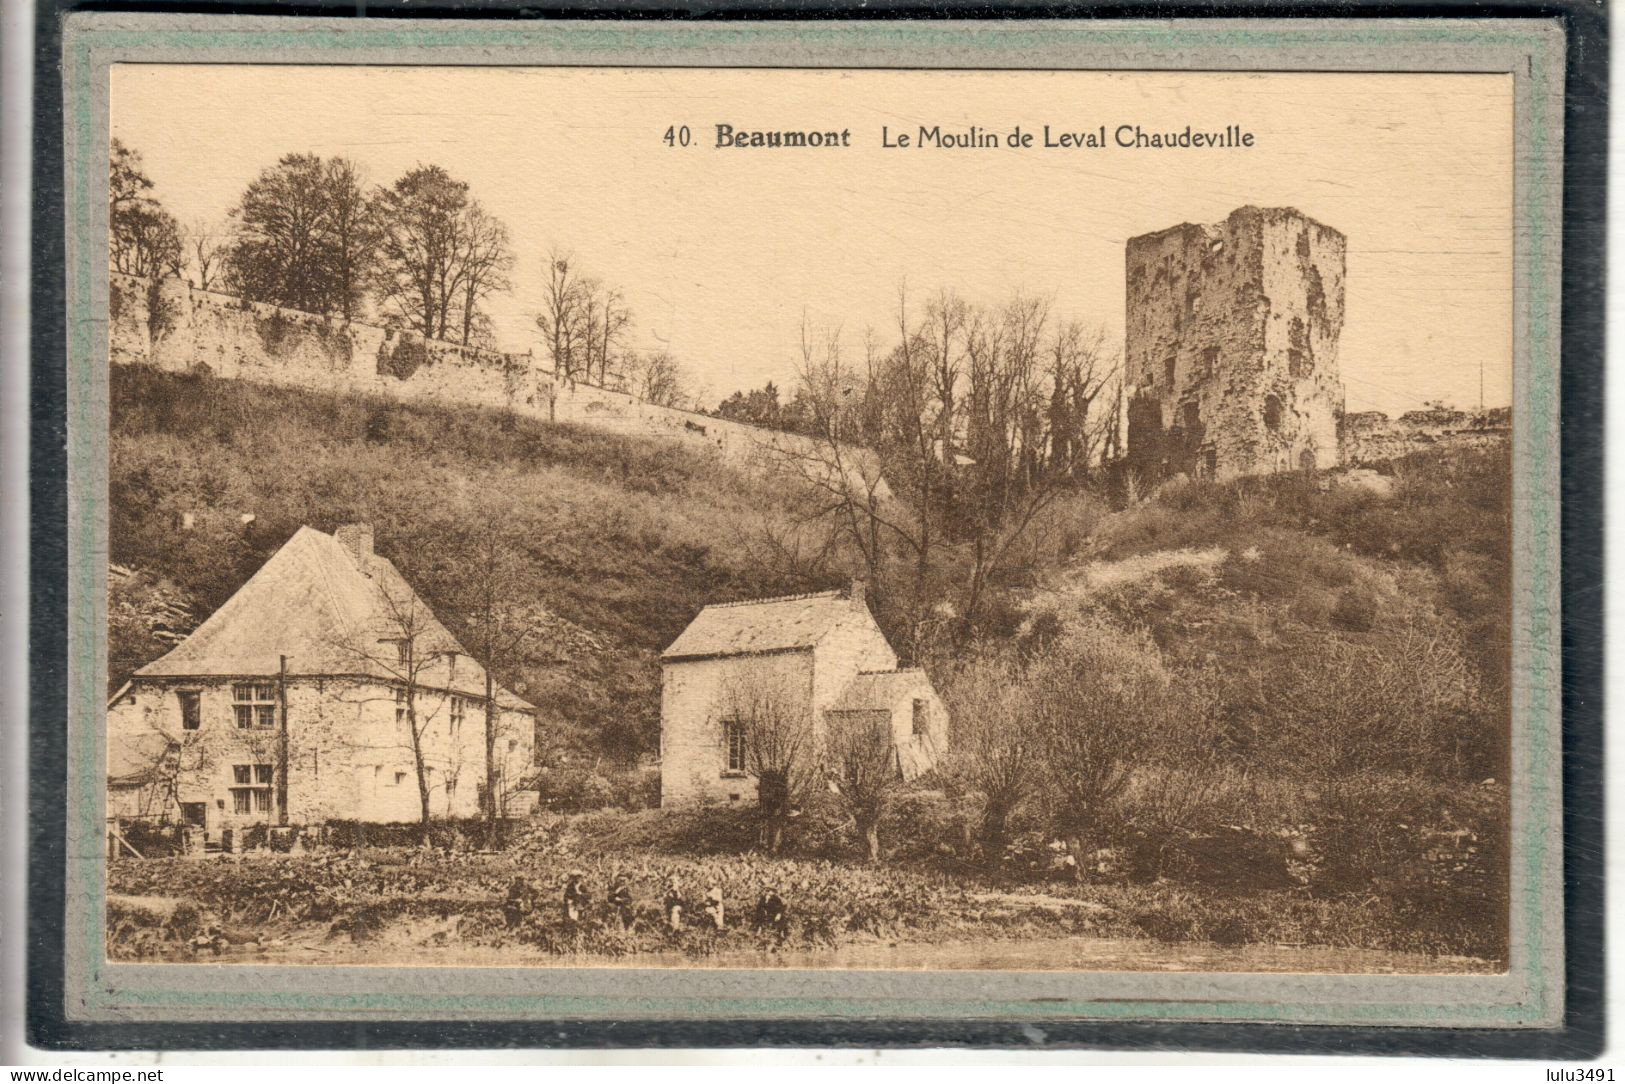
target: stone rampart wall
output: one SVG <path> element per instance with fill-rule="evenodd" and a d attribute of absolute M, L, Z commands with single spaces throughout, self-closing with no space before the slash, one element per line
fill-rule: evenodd
<path fill-rule="evenodd" d="M 1352 413 L 1345 416 L 1342 436 L 1345 462 L 1355 467 L 1393 460 L 1418 451 L 1436 447 L 1467 448 L 1500 446 L 1510 441 L 1510 413 L 1505 407 L 1479 412 L 1453 411 L 1416 411 L 1391 419 L 1379 412 Z"/>
<path fill-rule="evenodd" d="M 740 465 L 771 466 L 790 455 L 815 451 L 808 438 L 644 402 L 627 393 L 556 377 L 543 359 L 532 353 L 507 354 L 426 339 L 414 333 L 281 308 L 194 288 L 180 278 L 149 280 L 115 273 L 110 275 L 109 361 L 114 364 L 148 364 L 174 372 L 205 368 L 216 375 L 271 384 L 504 409 L 553 421 L 577 423 L 634 436 L 659 437 L 708 448 Z M 856 469 L 871 470 L 870 456 L 855 454 Z"/>

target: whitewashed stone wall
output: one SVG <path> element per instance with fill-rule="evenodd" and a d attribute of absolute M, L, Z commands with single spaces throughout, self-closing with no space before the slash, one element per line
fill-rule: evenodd
<path fill-rule="evenodd" d="M 290 824 L 309 824 L 337 818 L 377 823 L 410 822 L 420 819 L 420 803 L 409 734 L 396 720 L 396 692 L 389 685 L 350 678 L 297 678 L 288 680 L 287 798 Z M 120 746 L 152 751 L 162 747 L 156 736 L 167 735 L 182 742 L 177 780 L 178 801 L 206 803 L 209 829 L 278 822 L 273 778 L 271 811 L 234 812 L 233 765 L 280 764 L 278 728 L 237 728 L 230 680 L 144 682 L 137 679 L 108 709 L 109 764 L 125 763 Z M 475 817 L 479 811 L 479 790 L 484 781 L 484 710 L 477 698 L 466 698 L 463 722 L 453 730 L 448 695 L 437 690 L 418 690 L 419 720 L 429 719 L 423 742 L 429 773 L 431 814 L 436 817 Z M 497 753 L 501 773 L 510 788 L 527 779 L 533 755 L 534 727 L 529 714 L 508 710 L 499 715 Z M 109 816 L 179 812 L 123 789 L 110 795 Z M 182 730 L 180 690 L 199 692 L 201 725 L 195 732 Z"/>
<path fill-rule="evenodd" d="M 753 803 L 757 795 L 755 779 L 727 773 L 723 718 L 728 713 L 731 683 L 754 682 L 773 689 L 810 716 L 814 681 L 812 651 L 802 650 L 771 655 L 692 660 L 665 664 L 662 676 L 661 775 L 661 805 L 667 807 L 720 803 Z"/>
<path fill-rule="evenodd" d="M 669 662 L 663 667 L 661 748 L 662 806 L 755 801 L 756 780 L 726 773 L 723 719 L 728 710 L 731 686 L 749 683 L 778 689 L 807 720 L 815 747 L 820 738 L 825 712 L 860 671 L 895 669 L 897 658 L 869 613 L 858 605 L 813 648 L 771 654 Z"/>

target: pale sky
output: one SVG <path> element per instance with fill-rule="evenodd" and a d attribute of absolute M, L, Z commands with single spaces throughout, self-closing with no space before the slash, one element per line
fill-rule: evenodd
<path fill-rule="evenodd" d="M 157 196 L 179 219 L 222 218 L 254 175 L 288 151 L 349 156 L 382 185 L 419 163 L 442 164 L 509 226 L 517 259 L 513 292 L 487 304 L 505 349 L 542 351 L 533 324 L 545 281 L 542 258 L 551 243 L 573 251 L 585 271 L 621 287 L 635 315 L 632 346 L 670 348 L 711 390 L 711 404 L 736 388 L 791 382 L 801 314 L 842 328 L 846 349 L 856 357 L 867 325 L 890 337 L 899 282 L 920 295 L 951 286 L 969 299 L 995 303 L 1017 287 L 1052 297 L 1056 313 L 1100 326 L 1121 350 L 1125 239 L 1183 222 L 1218 222 L 1239 205 L 1294 206 L 1348 236 L 1348 273 L 1341 364 L 1349 409 L 1398 413 L 1435 398 L 1476 406 L 1482 370 L 1486 405 L 1510 402 L 1512 297 L 1512 77 L 1498 75 L 819 71 L 115 65 L 111 79 L 111 133 L 142 153 Z M 992 132 L 1086 130 L 1136 123 L 1146 130 L 1242 128 L 1255 134 L 1250 150 L 883 149 L 881 126 L 913 136 L 921 124 Z M 742 129 L 849 129 L 847 149 L 717 150 L 715 124 Z M 691 146 L 666 147 L 667 127 L 687 124 Z"/>

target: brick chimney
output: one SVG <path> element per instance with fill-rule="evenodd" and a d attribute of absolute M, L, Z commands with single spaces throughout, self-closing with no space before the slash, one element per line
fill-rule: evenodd
<path fill-rule="evenodd" d="M 855 610 L 868 613 L 867 596 L 867 581 L 861 577 L 854 577 L 851 581 L 849 592 L 850 605 Z"/>
<path fill-rule="evenodd" d="M 366 524 L 347 524 L 336 529 L 333 536 L 347 551 L 360 569 L 364 572 L 368 572 L 373 551 L 374 538 L 372 526 Z"/>

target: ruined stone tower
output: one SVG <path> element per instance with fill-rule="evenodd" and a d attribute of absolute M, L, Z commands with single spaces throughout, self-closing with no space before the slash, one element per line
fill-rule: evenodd
<path fill-rule="evenodd" d="M 1338 346 L 1344 311 L 1345 240 L 1342 234 L 1290 208 L 1241 207 L 1218 225 L 1185 224 L 1129 239 L 1126 250 L 1126 393 L 1128 397 L 1128 465 L 1145 483 L 1180 473 L 1222 479 L 1251 474 L 1337 466 L 1343 393 L 1338 367 Z"/>

